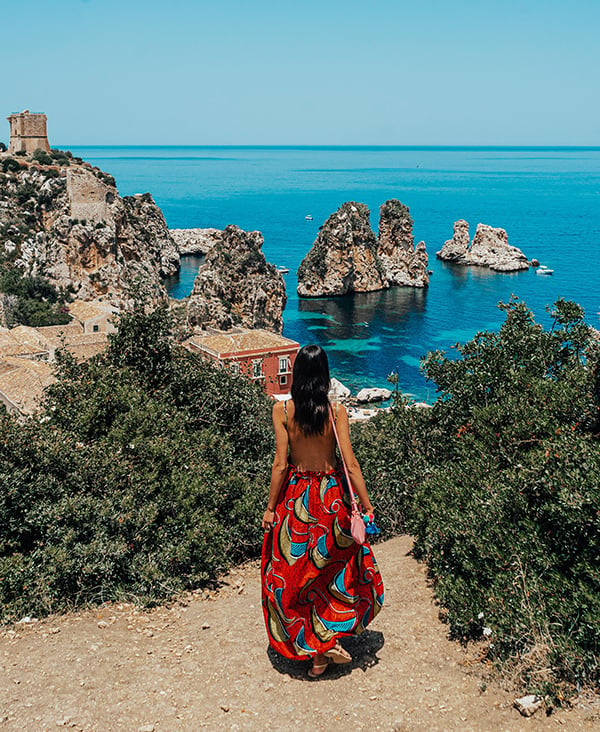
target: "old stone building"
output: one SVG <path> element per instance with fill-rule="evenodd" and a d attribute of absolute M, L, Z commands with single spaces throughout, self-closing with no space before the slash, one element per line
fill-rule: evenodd
<path fill-rule="evenodd" d="M 8 150 L 9 153 L 24 152 L 31 154 L 37 149 L 41 149 L 45 151 L 50 151 L 50 146 L 47 137 L 47 118 L 45 114 L 37 113 L 30 113 L 28 109 L 20 113 L 12 114 L 7 118 L 10 124 L 10 140 Z"/>

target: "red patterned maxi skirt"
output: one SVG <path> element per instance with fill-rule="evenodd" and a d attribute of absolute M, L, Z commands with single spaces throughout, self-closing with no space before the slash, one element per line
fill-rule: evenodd
<path fill-rule="evenodd" d="M 276 507 L 273 530 L 265 533 L 262 551 L 262 604 L 270 645 L 282 655 L 290 659 L 300 660 L 331 650 L 338 637 L 361 633 L 381 609 L 384 597 L 383 583 L 372 550 L 367 542 L 361 546 L 355 543 L 350 532 L 350 504 L 346 481 L 338 471 L 326 472 L 298 471 L 291 464 Z"/>

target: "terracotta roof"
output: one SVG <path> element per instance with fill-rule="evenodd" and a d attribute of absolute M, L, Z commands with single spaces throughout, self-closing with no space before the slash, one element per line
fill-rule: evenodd
<path fill-rule="evenodd" d="M 299 347 L 298 343 L 275 333 L 260 329 L 237 332 L 230 332 L 224 331 L 202 335 L 195 335 L 189 338 L 184 345 L 199 349 L 208 351 L 219 357 L 230 356 L 237 353 L 257 351 L 266 352 L 277 349 Z"/>
<path fill-rule="evenodd" d="M 71 316 L 82 322 L 89 320 L 107 316 L 118 312 L 118 309 L 108 304 L 97 301 L 84 301 L 76 300 L 66 305 Z"/>
<path fill-rule="evenodd" d="M 41 326 L 36 330 L 52 343 L 59 341 L 61 336 L 67 338 L 73 335 L 84 333 L 83 326 L 78 321 L 71 321 L 70 323 L 61 325 L 47 326 Z"/>
<path fill-rule="evenodd" d="M 13 405 L 23 414 L 32 414 L 39 406 L 43 394 L 43 390 L 54 381 L 53 368 L 49 363 L 20 358 L 6 357 L 0 363 L 0 395 Z"/>
<path fill-rule="evenodd" d="M 65 349 L 74 356 L 78 361 L 82 361 L 92 357 L 102 352 L 108 346 L 108 337 L 106 333 L 98 332 L 71 336 L 65 340 Z"/>
<path fill-rule="evenodd" d="M 0 357 L 11 356 L 30 356 L 49 351 L 49 343 L 36 329 L 24 326 L 20 326 L 10 329 L 0 328 Z"/>

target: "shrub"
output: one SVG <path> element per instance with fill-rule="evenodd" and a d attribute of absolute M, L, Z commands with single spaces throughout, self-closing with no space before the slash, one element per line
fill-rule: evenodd
<path fill-rule="evenodd" d="M 553 326 L 544 331 L 523 303 L 514 300 L 501 306 L 507 317 L 499 333 L 481 332 L 470 342 L 457 346 L 458 358 L 439 352 L 429 354 L 423 364 L 426 376 L 437 384 L 440 395 L 432 409 L 417 413 L 401 405 L 356 431 L 356 450 L 377 508 L 378 519 L 387 535 L 405 525 L 415 537 L 414 554 L 427 562 L 437 597 L 445 608 L 452 636 L 465 640 L 487 637 L 487 655 L 519 677 L 524 688 L 564 701 L 581 683 L 599 684 L 600 570 L 597 563 L 600 544 L 600 445 L 599 441 L 600 373 L 597 338 L 584 322 L 582 309 L 560 299 L 552 310 Z"/>
<path fill-rule="evenodd" d="M 63 324 L 70 322 L 70 317 L 62 309 L 61 305 L 69 294 L 63 291 L 59 292 L 46 278 L 39 276 L 24 276 L 19 269 L 14 267 L 0 270 L 0 293 L 17 296 L 14 302 L 6 311 L 5 315 L 8 325 L 25 325 L 35 327 L 48 325 Z"/>
<path fill-rule="evenodd" d="M 52 165 L 54 161 L 52 155 L 40 148 L 37 148 L 34 152 L 32 156 L 34 160 L 35 160 L 42 165 Z"/>
<path fill-rule="evenodd" d="M 126 597 L 150 604 L 171 596 L 174 592 L 212 582 L 230 563 L 258 554 L 261 544 L 260 517 L 268 488 L 272 447 L 269 400 L 249 381 L 236 378 L 203 362 L 171 342 L 169 316 L 163 309 L 147 315 L 141 310 L 123 317 L 105 355 L 79 365 L 63 353 L 55 383 L 49 390 L 44 421 L 30 421 L 23 426 L 5 416 L 1 425 L 5 438 L 0 443 L 0 577 L 0 601 L 4 620 L 62 610 L 69 606 Z"/>
<path fill-rule="evenodd" d="M 4 173 L 9 172 L 17 172 L 26 166 L 20 163 L 13 158 L 8 157 L 3 159 L 2 164 L 2 170 Z"/>
<path fill-rule="evenodd" d="M 584 323 L 580 307 L 560 300 L 553 311 L 554 324 L 548 332 L 539 327 L 524 304 L 514 301 L 502 306 L 507 318 L 499 333 L 482 333 L 458 349 L 460 359 L 450 359 L 440 353 L 430 354 L 424 364 L 426 375 L 437 382 L 441 394 L 431 413 L 430 433 L 435 436 L 432 469 L 417 488 L 409 524 L 416 537 L 415 552 L 428 562 L 438 596 L 447 609 L 453 635 L 466 639 L 480 636 L 484 626 L 491 642 L 489 654 L 503 661 L 517 661 L 528 689 L 561 697 L 577 684 L 600 681 L 598 671 L 599 631 L 592 619 L 600 614 L 600 572 L 596 563 L 600 539 L 600 447 L 593 426 L 597 424 L 598 404 L 592 385 L 598 359 L 589 328 Z"/>

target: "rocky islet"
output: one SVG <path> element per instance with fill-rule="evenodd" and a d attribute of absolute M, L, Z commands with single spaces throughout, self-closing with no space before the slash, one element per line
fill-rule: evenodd
<path fill-rule="evenodd" d="M 427 252 L 424 242 L 420 242 L 415 249 L 412 231 L 413 222 L 407 207 L 392 198 L 380 207 L 379 237 L 375 235 L 370 225 L 370 211 L 366 205 L 351 201 L 345 203 L 329 217 L 322 227 L 311 249 L 302 261 L 298 270 L 298 294 L 302 297 L 318 297 L 337 296 L 361 292 L 370 292 L 396 286 L 425 287 L 429 281 Z"/>
<path fill-rule="evenodd" d="M 437 252 L 437 257 L 441 260 L 461 265 L 486 267 L 499 272 L 507 272 L 524 270 L 528 269 L 531 264 L 521 250 L 516 247 L 509 245 L 507 232 L 501 228 L 495 228 L 483 223 L 478 223 L 475 235 L 471 244 L 469 234 L 469 225 L 467 221 L 461 219 L 455 222 L 453 237 L 445 242 L 441 250 Z"/>

